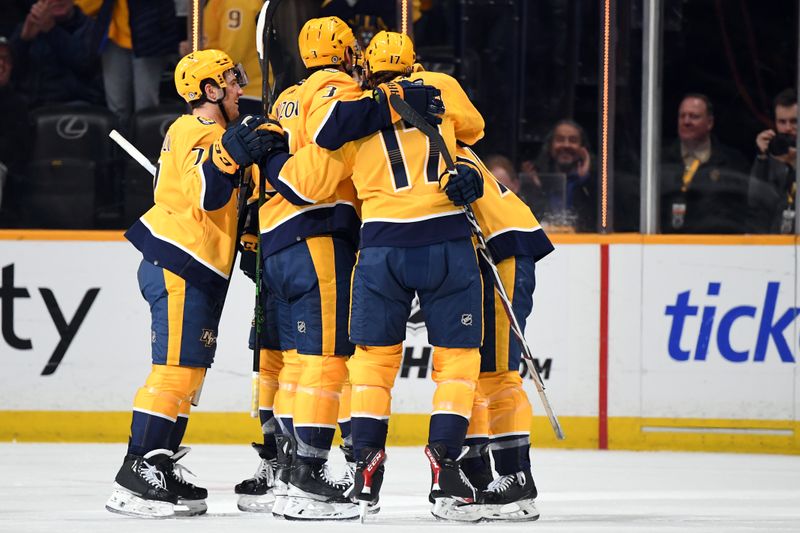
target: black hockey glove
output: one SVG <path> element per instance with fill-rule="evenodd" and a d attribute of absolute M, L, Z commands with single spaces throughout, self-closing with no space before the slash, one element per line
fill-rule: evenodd
<path fill-rule="evenodd" d="M 445 186 L 445 191 L 449 199 L 457 206 L 462 206 L 473 202 L 484 195 L 484 185 L 482 176 L 471 166 L 460 164 L 456 164 L 457 174 L 451 175 Z"/>
<path fill-rule="evenodd" d="M 240 268 L 244 274 L 254 282 L 256 281 L 257 246 L 258 238 L 256 235 L 246 233 L 241 235 L 240 245 L 241 255 L 240 264 Z"/>
<path fill-rule="evenodd" d="M 220 143 L 239 167 L 248 166 L 262 157 L 265 152 L 265 138 L 269 131 L 257 127 L 267 122 L 263 116 L 247 115 L 238 123 L 228 128 L 222 136 Z"/>
<path fill-rule="evenodd" d="M 441 92 L 438 88 L 431 86 L 422 84 L 422 80 L 417 80 L 413 82 L 405 80 L 398 83 L 403 89 L 403 99 L 418 113 L 423 116 L 429 124 L 436 126 L 442 122 L 441 115 L 445 114 L 445 108 L 444 103 L 441 97 Z"/>

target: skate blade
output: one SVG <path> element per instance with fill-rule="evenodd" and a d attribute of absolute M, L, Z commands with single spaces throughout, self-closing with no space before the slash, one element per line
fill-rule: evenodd
<path fill-rule="evenodd" d="M 493 505 L 485 504 L 479 505 L 483 521 L 492 522 L 519 522 L 534 521 L 538 519 L 540 515 L 533 499 L 529 499 L 507 504 L 499 504 Z"/>
<path fill-rule="evenodd" d="M 273 492 L 269 491 L 266 495 L 239 495 L 237 503 L 238 509 L 244 512 L 265 513 L 273 512 L 274 506 L 276 502 L 276 498 Z"/>
<path fill-rule="evenodd" d="M 431 510 L 432 515 L 439 520 L 459 522 L 477 522 L 481 521 L 483 517 L 479 505 L 473 504 L 465 504 L 454 499 L 450 498 L 436 498 L 433 506 Z"/>
<path fill-rule="evenodd" d="M 284 519 L 284 510 L 286 506 L 288 498 L 285 494 L 281 495 L 277 495 L 273 506 L 272 511 L 273 516 L 280 519 Z"/>
<path fill-rule="evenodd" d="M 174 507 L 174 515 L 177 517 L 183 517 L 196 516 L 204 514 L 207 512 L 208 508 L 207 504 L 205 500 L 189 500 L 179 499 L 177 504 Z"/>
<path fill-rule="evenodd" d="M 350 502 L 323 502 L 306 498 L 289 497 L 283 513 L 284 518 L 288 520 L 353 520 L 359 518 L 359 511 L 358 506 Z"/>
<path fill-rule="evenodd" d="M 115 488 L 105 506 L 109 512 L 140 518 L 160 519 L 171 518 L 175 516 L 174 507 L 172 503 L 150 500 L 146 500 L 127 491 L 121 488 Z"/>

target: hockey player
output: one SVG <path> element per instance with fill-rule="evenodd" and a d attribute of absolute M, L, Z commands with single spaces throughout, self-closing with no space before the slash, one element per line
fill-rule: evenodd
<path fill-rule="evenodd" d="M 489 267 L 481 256 L 481 268 L 484 279 L 484 342 L 481 348 L 481 370 L 465 445 L 470 448 L 462 462 L 462 468 L 473 485 L 481 492 L 479 513 L 474 509 L 465 509 L 476 519 L 521 521 L 536 520 L 539 515 L 534 503 L 537 493 L 531 471 L 529 456 L 532 411 L 519 374 L 521 349 L 519 342 L 510 330 L 509 320 L 496 293 Z M 457 162 L 469 164 L 479 169 L 485 181 L 485 194 L 472 205 L 511 302 L 516 318 L 523 331 L 532 307 L 532 296 L 535 286 L 535 263 L 553 250 L 553 246 L 528 207 L 512 192 L 495 179 L 481 160 L 468 148 L 458 147 Z M 489 457 L 490 448 L 499 477 L 493 480 Z"/>
<path fill-rule="evenodd" d="M 237 236 L 237 188 L 242 170 L 263 156 L 265 130 L 256 129 L 266 119 L 249 116 L 238 122 L 238 101 L 247 78 L 240 66 L 235 66 L 227 54 L 216 49 L 191 53 L 179 61 L 174 76 L 177 92 L 192 106 L 192 113 L 179 118 L 170 126 L 163 144 L 154 183 L 154 205 L 124 234 L 144 255 L 138 271 L 139 287 L 151 310 L 152 368 L 144 386 L 136 392 L 127 454 L 116 477 L 115 488 L 105 507 L 113 512 L 143 517 L 167 517 L 176 514 L 199 514 L 205 512 L 207 491 L 184 480 L 177 461 L 189 450 L 179 446 L 187 426 L 191 404 L 197 402 L 207 368 L 212 364 L 217 343 L 218 325 L 227 290 Z"/>
<path fill-rule="evenodd" d="M 352 386 L 352 434 L 358 466 L 353 492 L 363 506 L 377 500 L 382 482 L 384 451 L 391 400 L 390 392 L 402 359 L 401 348 L 414 291 L 418 292 L 430 339 L 434 347 L 434 379 L 437 383 L 426 451 L 432 470 L 431 498 L 435 503 L 433 512 L 437 517 L 440 500 L 455 499 L 462 503 L 474 503 L 475 492 L 458 467 L 480 364 L 482 286 L 467 219 L 439 186 L 444 167 L 438 153 L 423 134 L 401 122 L 363 139 L 345 144 L 341 149 L 331 153 L 311 144 L 291 156 L 279 153 L 281 138 L 274 136 L 275 148 L 262 170 L 279 193 L 297 205 L 319 205 L 350 176 L 363 203 L 360 252 L 353 276 L 349 337 L 358 347 L 348 364 Z M 369 83 L 389 94 L 417 81 L 439 87 L 446 109 L 440 129 L 451 151 L 455 151 L 456 138 L 471 145 L 483 136 L 484 121 L 455 80 L 443 74 L 418 72 L 405 82 L 393 83 L 391 79 L 410 73 L 415 57 L 410 39 L 400 33 L 380 32 L 371 42 L 364 56 Z M 480 197 L 482 181 L 476 171 L 465 164 L 445 187 L 463 190 L 466 202 Z"/>
<path fill-rule="evenodd" d="M 282 467 L 275 481 L 276 501 L 272 512 L 293 519 L 345 519 L 358 517 L 357 508 L 343 493 L 352 482 L 333 480 L 325 466 L 338 418 L 344 441 L 348 443 L 349 412 L 340 413 L 340 400 L 347 375 L 346 361 L 354 349 L 347 336 L 350 281 L 358 238 L 359 208 L 352 182 L 341 182 L 318 206 L 295 206 L 281 196 L 272 196 L 259 211 L 264 275 L 268 289 L 278 302 L 277 320 L 282 349 L 295 348 L 297 352 L 284 351 L 284 366 L 278 379 L 280 386 L 275 408 L 281 431 L 279 450 Z M 397 117 L 389 108 L 385 96 L 379 101 L 365 94 L 351 75 L 356 62 L 357 48 L 351 29 L 336 16 L 306 21 L 298 37 L 300 54 L 310 73 L 306 79 L 284 91 L 274 103 L 274 114 L 288 136 L 290 150 L 295 151 L 313 142 L 323 146 L 334 147 L 390 126 Z M 423 85 L 415 85 L 403 93 L 406 99 L 422 113 L 426 113 L 438 96 L 438 91 Z M 290 374 L 288 367 L 299 371 Z"/>

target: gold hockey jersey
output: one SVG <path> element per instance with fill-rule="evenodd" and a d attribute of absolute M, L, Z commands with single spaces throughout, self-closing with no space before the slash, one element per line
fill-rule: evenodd
<path fill-rule="evenodd" d="M 351 176 L 362 204 L 361 246 L 419 246 L 471 235 L 470 229 L 460 208 L 453 205 L 439 185 L 439 178 L 446 168 L 437 148 L 418 130 L 401 121 L 368 137 L 347 143 L 338 150 L 329 151 L 313 144 L 302 148 L 293 157 L 279 156 L 271 158 L 267 170 L 268 179 L 279 193 L 294 203 L 309 206 L 322 202 L 345 180 Z M 439 88 L 446 108 L 439 129 L 451 153 L 455 153 L 456 139 L 468 144 L 476 143 L 483 135 L 484 121 L 456 80 L 446 74 L 420 71 L 409 78 Z"/>
<path fill-rule="evenodd" d="M 154 204 L 124 235 L 142 253 L 145 260 L 169 270 L 209 294 L 224 297 L 232 265 L 237 229 L 237 173 L 223 173 L 212 161 L 211 154 L 212 144 L 220 139 L 225 129 L 212 120 L 192 115 L 182 115 L 169 127 L 163 143 L 154 182 Z"/>
<path fill-rule="evenodd" d="M 473 203 L 472 207 L 485 238 L 493 259 L 497 262 L 512 256 L 531 256 L 537 261 L 553 251 L 554 247 L 529 207 L 510 190 L 499 182 L 475 153 L 470 148 L 459 146 L 456 153 L 456 163 L 467 163 L 477 168 L 484 178 L 484 195 Z"/>
<path fill-rule="evenodd" d="M 358 135 L 358 128 L 369 127 L 377 118 L 374 112 L 373 102 L 361 101 L 369 97 L 348 74 L 335 69 L 321 69 L 313 73 L 306 79 L 284 90 L 275 101 L 272 118 L 279 121 L 287 135 L 292 154 L 321 137 L 323 143 L 337 143 L 341 135 Z M 359 224 L 359 203 L 356 198 L 355 190 L 351 182 L 342 180 L 314 205 L 295 205 L 269 187 L 266 191 L 273 195 L 259 210 L 258 218 L 262 240 L 262 254 L 268 256 L 307 237 L 318 235 L 336 234 L 357 242 Z M 322 180 L 325 176 L 319 175 L 315 179 Z M 344 102 L 356 104 L 340 106 Z"/>
<path fill-rule="evenodd" d="M 257 17 L 263 4 L 263 0 L 210 0 L 205 6 L 203 14 L 203 28 L 206 39 L 203 49 L 218 49 L 226 52 L 235 63 L 241 63 L 244 67 L 249 79 L 248 85 L 243 89 L 244 95 L 252 98 L 261 99 L 262 91 L 262 80 L 260 64 L 255 46 Z M 269 80 L 272 84 L 272 75 Z"/>

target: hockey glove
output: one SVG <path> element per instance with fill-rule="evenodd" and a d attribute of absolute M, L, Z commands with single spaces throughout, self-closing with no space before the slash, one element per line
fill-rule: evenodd
<path fill-rule="evenodd" d="M 288 140 L 286 134 L 280 125 L 270 119 L 266 124 L 259 126 L 259 130 L 264 132 L 264 155 L 268 160 L 271 155 L 278 153 L 288 153 L 290 150 Z"/>
<path fill-rule="evenodd" d="M 444 103 L 441 97 L 441 92 L 438 88 L 431 86 L 422 84 L 422 80 L 418 80 L 414 82 L 408 81 L 400 81 L 399 84 L 403 89 L 403 98 L 416 112 L 423 116 L 429 124 L 436 126 L 442 122 L 441 115 L 445 114 L 445 108 Z"/>
<path fill-rule="evenodd" d="M 483 196 L 484 188 L 483 178 L 476 169 L 470 166 L 462 164 L 457 164 L 456 167 L 457 174 L 451 175 L 445 186 L 445 191 L 449 199 L 457 206 L 462 206 L 473 202 Z"/>
<path fill-rule="evenodd" d="M 432 86 L 422 84 L 422 79 L 415 82 L 405 81 L 384 83 L 374 90 L 372 97 L 384 107 L 384 113 L 388 111 L 387 121 L 392 124 L 401 118 L 389 103 L 389 95 L 394 94 L 400 95 L 416 112 L 424 117 L 426 121 L 435 126 L 441 123 L 440 115 L 444 114 L 445 109 L 440 90 Z"/>
<path fill-rule="evenodd" d="M 257 250 L 258 236 L 246 233 L 241 235 L 240 245 L 241 255 L 240 264 L 240 268 L 245 275 L 253 281 L 256 282 L 256 274 Z"/>
<path fill-rule="evenodd" d="M 265 123 L 266 119 L 262 116 L 246 115 L 239 123 L 232 126 L 226 130 L 221 139 L 222 146 L 238 166 L 248 166 L 262 157 L 265 152 L 265 138 L 268 134 L 267 130 L 258 129 L 259 126 Z"/>

